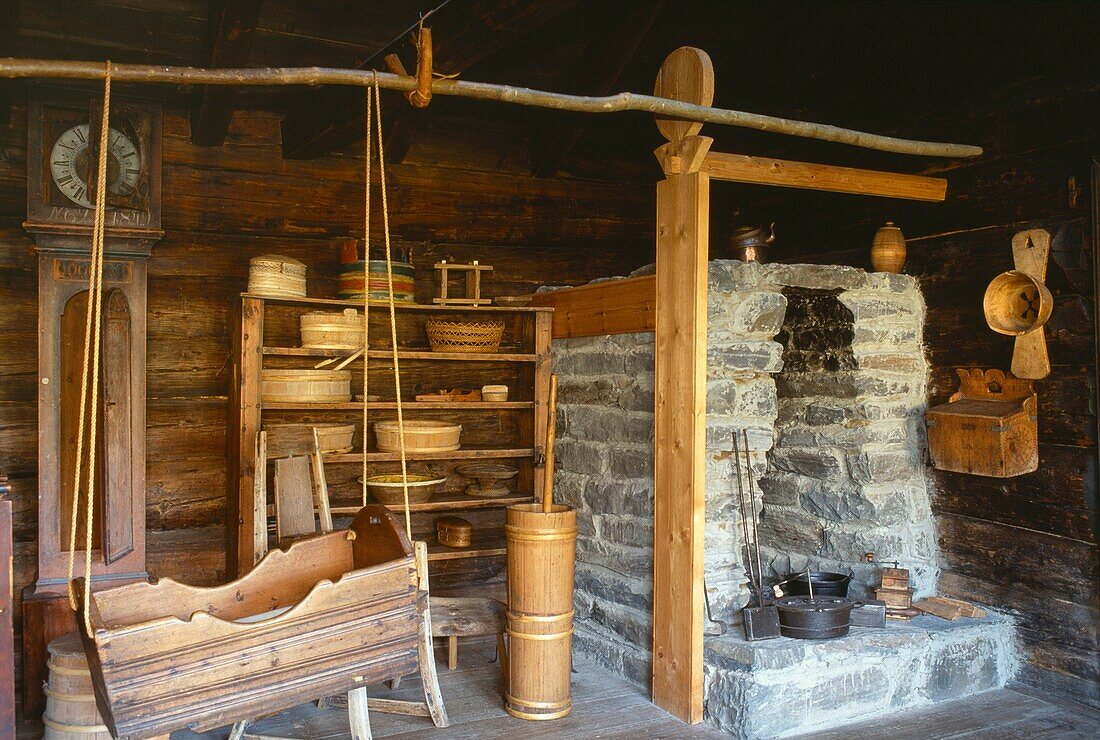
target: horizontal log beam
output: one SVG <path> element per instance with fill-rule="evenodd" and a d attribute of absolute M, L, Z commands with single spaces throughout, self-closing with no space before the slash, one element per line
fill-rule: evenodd
<path fill-rule="evenodd" d="M 603 97 L 571 95 L 511 86 L 451 79 L 438 79 L 432 82 L 432 95 L 447 95 L 551 109 L 588 113 L 609 113 L 629 111 L 652 113 L 659 117 L 735 126 L 850 145 L 875 150 L 914 155 L 945 157 L 975 157 L 984 154 L 979 146 L 911 140 L 873 134 L 822 124 L 780 118 L 741 111 L 720 109 L 652 96 L 625 92 Z M 330 84 L 366 87 L 377 83 L 381 88 L 409 92 L 417 88 L 416 78 L 385 72 L 312 67 L 288 68 L 206 69 L 179 66 L 112 64 L 112 78 L 119 82 L 226 85 L 315 85 Z M 105 75 L 105 64 L 94 62 L 0 58 L 0 78 L 52 78 L 102 80 Z"/>
<path fill-rule="evenodd" d="M 737 182 L 926 201 L 941 202 L 945 199 L 947 183 L 944 179 L 912 175 L 733 154 L 712 152 L 707 154 L 701 169 L 715 179 Z"/>
<path fill-rule="evenodd" d="M 656 301 L 656 281 L 653 275 L 605 281 L 535 294 L 531 305 L 554 307 L 552 338 L 557 339 L 655 331 Z"/>

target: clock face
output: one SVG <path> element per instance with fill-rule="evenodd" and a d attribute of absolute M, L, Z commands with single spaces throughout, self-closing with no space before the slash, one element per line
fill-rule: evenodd
<path fill-rule="evenodd" d="M 49 157 L 51 178 L 61 193 L 76 205 L 90 209 L 94 207 L 88 188 L 88 172 L 97 164 L 91 160 L 88 142 L 89 124 L 78 124 L 62 132 L 53 145 Z M 108 194 L 130 196 L 137 186 L 142 166 L 141 155 L 136 144 L 120 131 L 112 127 L 108 134 L 107 179 Z"/>

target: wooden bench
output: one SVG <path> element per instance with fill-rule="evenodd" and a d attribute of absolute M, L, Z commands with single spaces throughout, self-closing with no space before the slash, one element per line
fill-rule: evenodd
<path fill-rule="evenodd" d="M 458 637 L 496 635 L 498 652 L 502 678 L 507 682 L 507 651 L 504 639 L 506 605 L 495 599 L 484 597 L 447 597 L 431 596 L 430 603 L 433 637 L 446 637 L 448 641 L 448 669 L 456 670 L 458 655 Z"/>

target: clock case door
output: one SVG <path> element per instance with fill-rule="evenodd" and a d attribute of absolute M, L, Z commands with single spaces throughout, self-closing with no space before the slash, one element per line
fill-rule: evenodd
<path fill-rule="evenodd" d="M 65 196 L 53 181 L 50 164 L 51 151 L 58 137 L 69 129 L 80 124 L 89 124 L 89 146 L 85 176 L 89 183 L 90 199 L 94 198 L 94 165 L 101 117 L 102 95 L 89 92 L 39 90 L 31 93 L 28 105 L 28 149 L 27 228 L 62 232 L 69 226 L 79 230 L 92 228 L 94 217 L 92 209 L 78 205 Z M 106 228 L 121 236 L 132 229 L 144 236 L 150 231 L 159 231 L 161 223 L 161 108 L 157 104 L 129 99 L 115 94 L 112 98 L 110 126 L 131 139 L 141 156 L 141 170 L 131 194 L 107 193 Z"/>

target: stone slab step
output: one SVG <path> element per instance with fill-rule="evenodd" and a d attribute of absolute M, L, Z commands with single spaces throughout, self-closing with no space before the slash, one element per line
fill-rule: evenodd
<path fill-rule="evenodd" d="M 988 617 L 950 622 L 929 616 L 918 617 L 909 622 L 889 622 L 885 629 L 853 628 L 847 637 L 821 641 L 784 638 L 753 643 L 745 641 L 738 625 L 723 637 L 707 639 L 704 649 L 706 722 L 737 737 L 766 738 L 796 735 L 889 715 L 894 712 L 1003 687 L 1018 669 L 1013 622 L 1006 616 L 991 612 Z"/>

